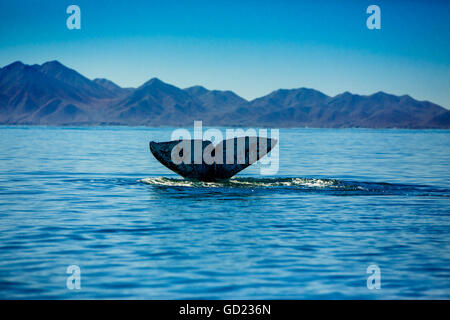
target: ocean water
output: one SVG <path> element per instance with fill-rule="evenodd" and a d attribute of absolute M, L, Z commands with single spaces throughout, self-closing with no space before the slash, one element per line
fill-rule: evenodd
<path fill-rule="evenodd" d="M 280 129 L 280 160 L 278 174 L 261 177 L 259 165 L 251 166 L 226 183 L 206 183 L 187 181 L 174 174 L 157 162 L 149 152 L 148 142 L 170 140 L 171 128 L 84 127 L 2 127 L 0 132 L 0 298 L 55 299 L 346 299 L 397 299 L 450 298 L 450 131 L 432 130 L 304 129 Z M 66 285 L 69 265 L 78 265 L 81 271 L 81 289 L 69 290 Z M 367 267 L 377 265 L 380 271 L 380 290 L 367 288 Z"/>

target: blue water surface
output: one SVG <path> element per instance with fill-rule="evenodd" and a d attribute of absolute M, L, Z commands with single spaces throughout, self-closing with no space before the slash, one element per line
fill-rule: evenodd
<path fill-rule="evenodd" d="M 450 298 L 450 131 L 432 130 L 304 129 L 280 129 L 279 172 L 272 176 L 260 176 L 260 165 L 251 166 L 229 182 L 207 183 L 187 181 L 174 174 L 157 162 L 149 153 L 148 142 L 170 140 L 172 128 L 86 127 L 3 127 L 0 132 L 0 298 L 54 299 L 392 299 Z M 68 265 L 78 265 L 81 270 L 81 290 L 69 290 L 66 285 Z M 368 290 L 366 269 L 371 265 L 379 266 L 381 273 L 381 289 Z"/>

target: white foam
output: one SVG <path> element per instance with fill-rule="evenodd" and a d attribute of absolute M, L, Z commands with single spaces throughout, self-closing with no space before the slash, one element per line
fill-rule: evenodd
<path fill-rule="evenodd" d="M 319 179 L 293 178 L 245 178 L 241 177 L 233 178 L 227 181 L 219 182 L 208 182 L 194 181 L 180 178 L 154 177 L 150 177 L 139 180 L 140 182 L 151 185 L 162 186 L 189 187 L 234 188 L 251 188 L 290 187 L 324 188 L 334 187 L 338 187 L 339 183 L 335 180 Z"/>

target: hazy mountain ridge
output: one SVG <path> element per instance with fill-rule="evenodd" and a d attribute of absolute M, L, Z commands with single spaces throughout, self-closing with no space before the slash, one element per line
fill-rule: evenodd
<path fill-rule="evenodd" d="M 331 97 L 316 90 L 307 88 L 291 89 L 280 89 L 260 98 L 248 101 L 231 91 L 209 90 L 199 85 L 183 89 L 153 78 L 137 88 L 122 88 L 110 80 L 98 79 L 91 80 L 55 60 L 39 65 L 26 65 L 20 62 L 15 62 L 0 69 L 0 124 L 91 125 L 105 124 L 167 126 L 191 126 L 194 120 L 202 120 L 206 125 L 283 127 L 356 127 L 379 128 L 450 128 L 450 111 L 440 106 L 427 101 L 418 101 L 407 95 L 398 96 L 381 92 L 370 95 L 358 95 L 347 92 Z"/>

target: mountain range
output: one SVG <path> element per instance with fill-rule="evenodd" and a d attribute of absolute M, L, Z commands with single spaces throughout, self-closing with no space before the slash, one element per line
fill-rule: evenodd
<path fill-rule="evenodd" d="M 192 126 L 194 120 L 202 120 L 204 125 L 229 126 L 290 127 L 322 127 L 337 128 L 354 127 L 377 128 L 450 128 L 450 111 L 436 104 L 426 101 L 418 101 L 408 95 L 398 96 L 381 92 L 370 95 L 359 95 L 346 92 L 333 97 L 316 90 L 306 88 L 277 90 L 265 96 L 249 101 L 231 91 L 209 90 L 199 85 L 183 89 L 153 78 L 137 88 L 123 88 L 108 79 L 90 79 L 56 61 L 47 62 L 41 65 L 27 65 L 17 61 L 0 69 L 0 125 L 105 125 Z"/>

